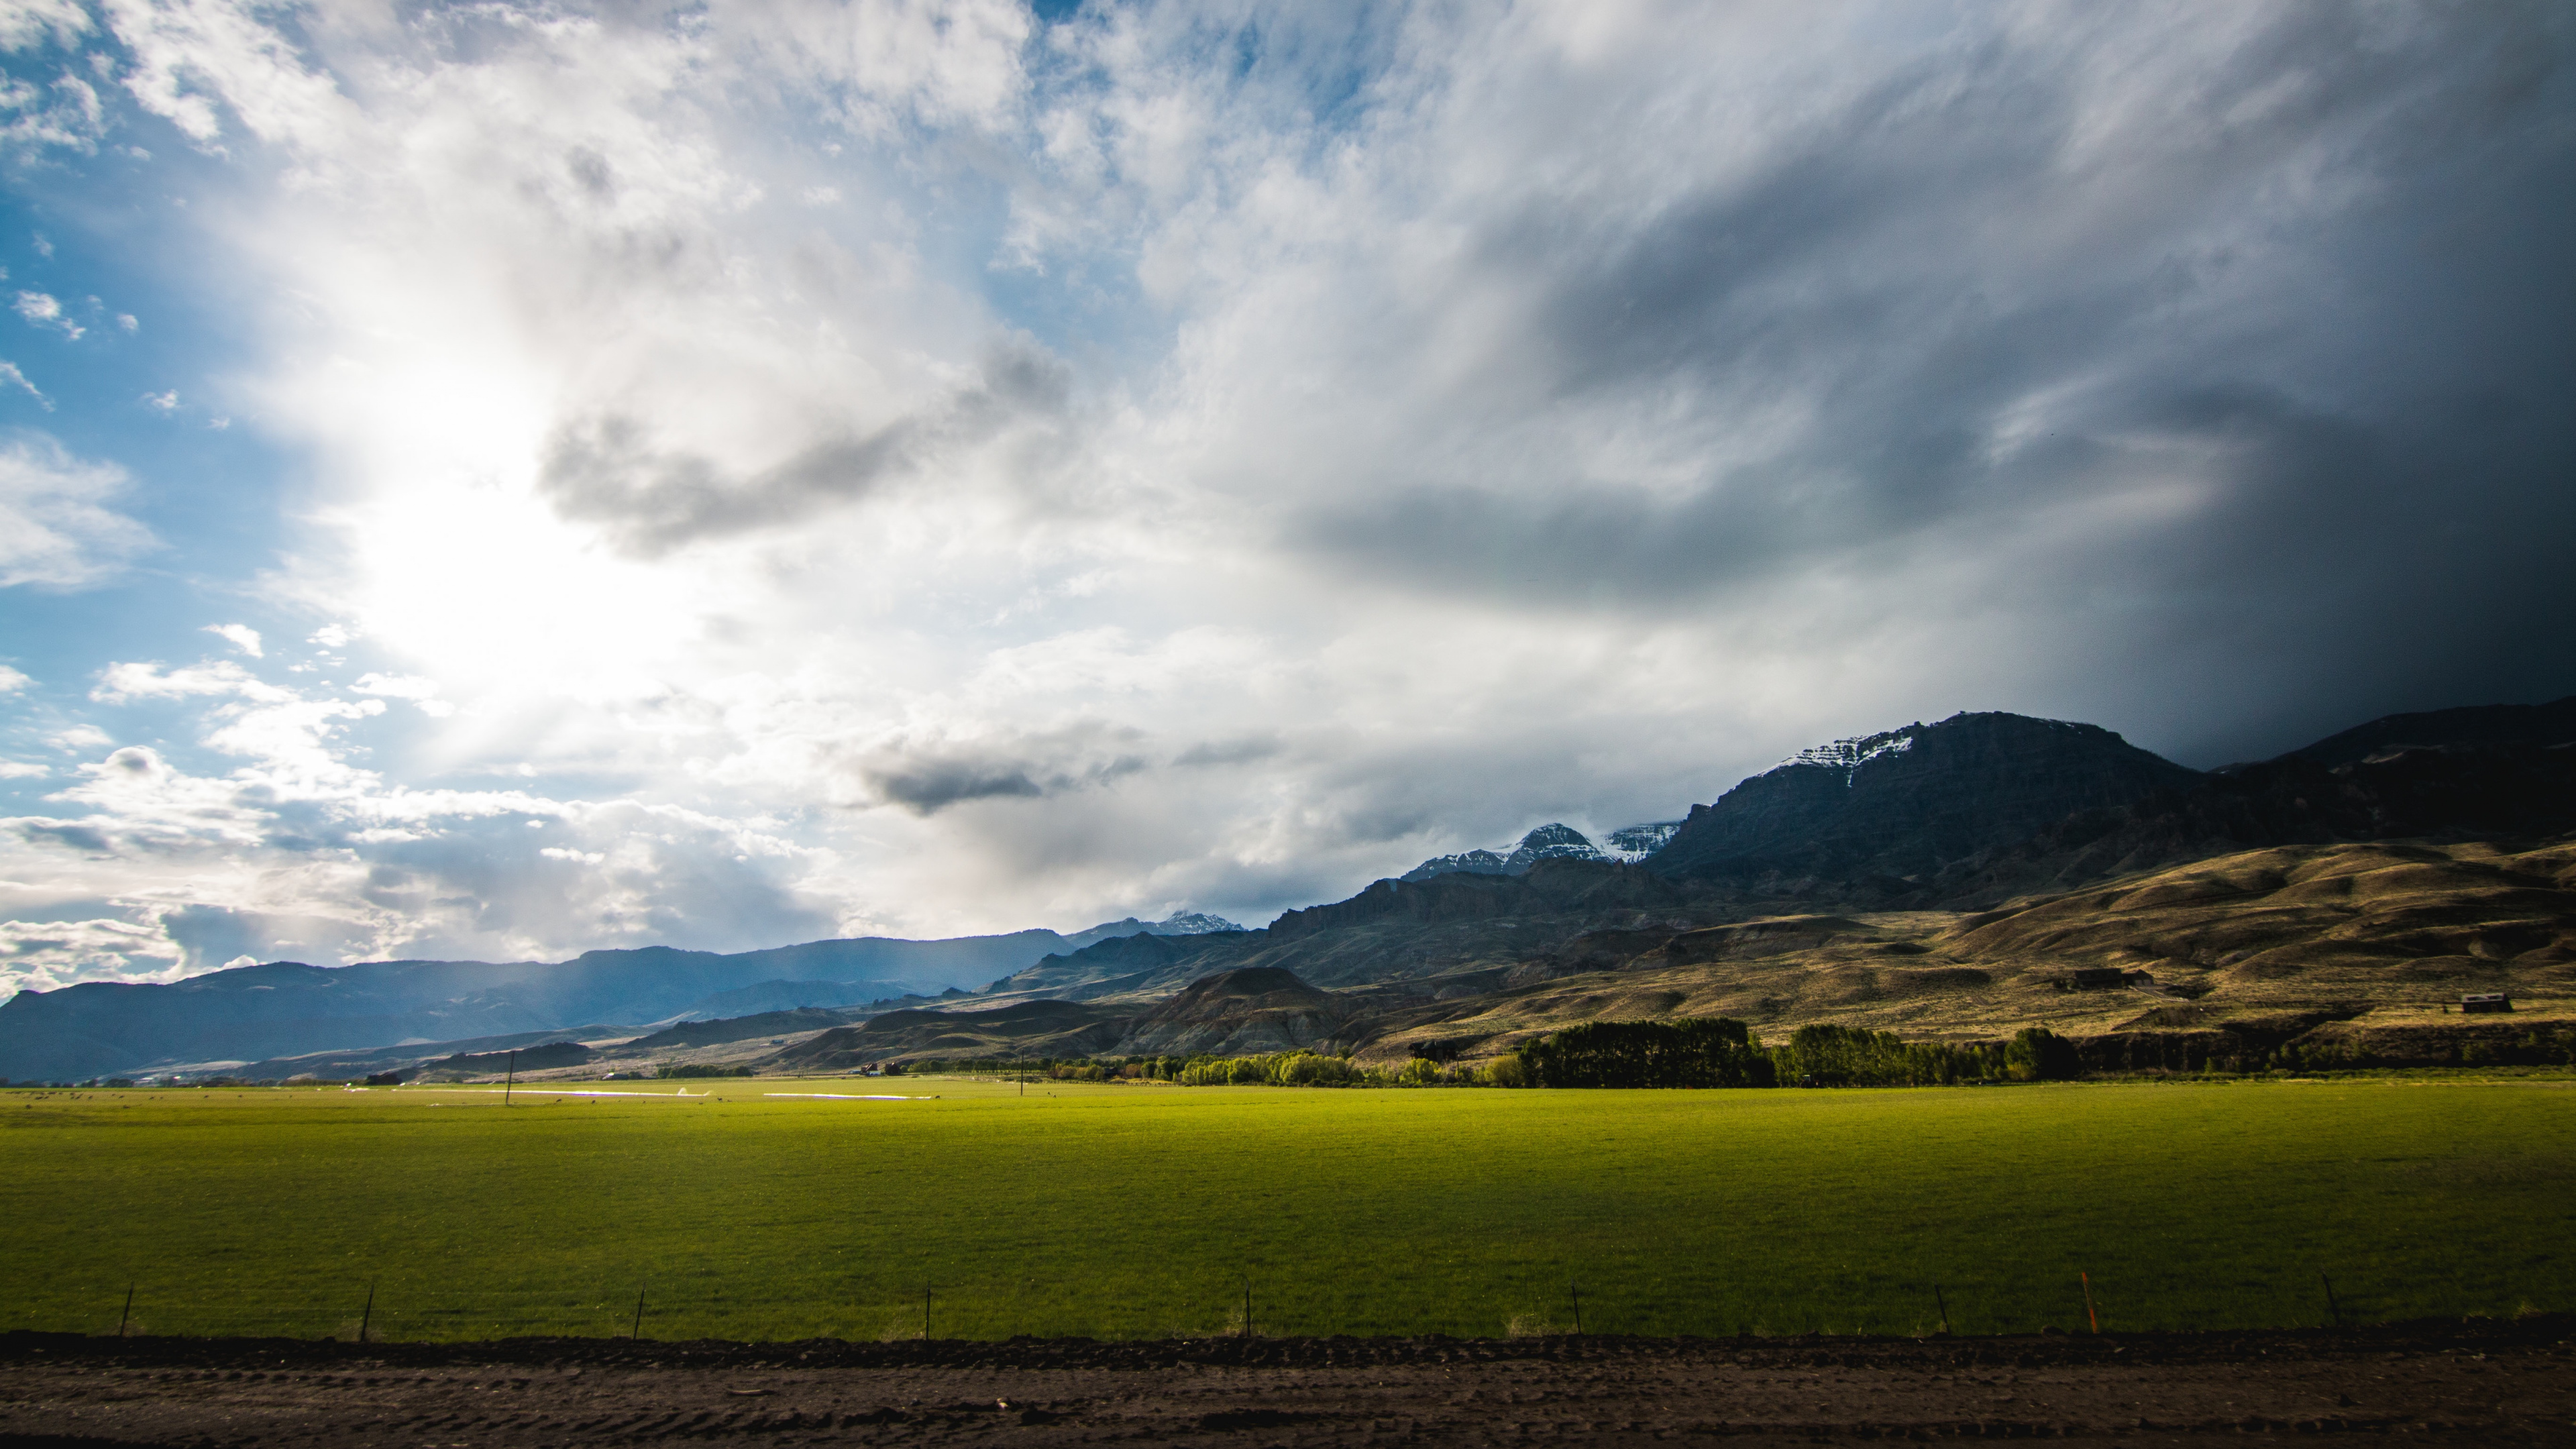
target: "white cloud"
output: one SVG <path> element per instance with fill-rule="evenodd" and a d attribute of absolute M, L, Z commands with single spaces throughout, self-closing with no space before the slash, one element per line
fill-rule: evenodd
<path fill-rule="evenodd" d="M 113 743 L 113 737 L 94 726 L 83 724 L 68 727 L 52 733 L 46 737 L 49 743 L 62 750 L 75 752 L 102 747 Z"/>
<path fill-rule="evenodd" d="M 1095 6 L 1046 29 L 999 1 L 716 7 L 682 25 L 624 10 L 270 8 L 122 0 L 106 8 L 133 103 L 232 158 L 174 223 L 243 298 L 226 401 L 313 473 L 265 588 L 330 624 L 273 685 L 236 664 L 115 664 L 97 697 L 194 715 L 195 743 L 86 773 L 60 801 L 75 829 L 0 870 L 105 899 L 126 878 L 311 928 L 333 950 L 565 951 L 662 932 L 744 946 L 827 928 L 943 932 L 1191 905 L 1258 915 L 1556 815 L 1601 827 L 1669 817 L 1803 743 L 1966 707 L 2020 707 L 2187 740 L 2206 689 L 2270 690 L 2301 611 L 2415 619 L 2319 518 L 2417 519 L 2435 536 L 2544 551 L 2567 532 L 2536 483 L 2433 518 L 2397 483 L 2402 421 L 2491 395 L 2543 417 L 2556 394 L 2488 357 L 2559 355 L 2547 327 L 2513 349 L 2391 347 L 2397 296 L 2443 319 L 2475 313 L 2476 236 L 2541 236 L 2516 198 L 2563 192 L 2540 135 L 2563 81 L 2504 82 L 2470 13 L 2245 9 L 2184 26 L 2157 12 L 1850 10 L 1816 24 L 1755 9 Z M 2428 255 L 2365 231 L 2373 213 L 2491 217 Z M 515 771 L 602 799 L 439 789 Z M 76 94 L 35 78 L 25 94 L 83 136 Z M 2563 52 L 2567 20 L 2521 18 L 2536 54 Z M 2191 655 L 2190 678 L 2099 662 Z"/>
<path fill-rule="evenodd" d="M 263 682 L 236 663 L 228 660 L 170 669 L 151 662 L 115 662 L 102 671 L 99 684 L 91 690 L 91 699 L 104 703 L 122 704 L 141 699 L 177 699 L 192 696 L 236 696 L 263 704 L 283 704 L 298 700 L 294 692 Z"/>
<path fill-rule="evenodd" d="M 165 413 L 175 411 L 179 404 L 178 396 L 174 389 L 158 393 L 146 393 L 140 398 L 146 405 Z"/>
<path fill-rule="evenodd" d="M 142 0 L 112 0 L 106 9 L 109 26 L 128 48 L 134 63 L 122 84 L 145 109 L 169 121 L 203 149 L 221 151 L 216 142 L 223 129 L 217 102 L 229 107 L 254 136 L 271 142 L 311 137 L 347 115 L 328 76 L 310 71 L 299 59 L 294 45 L 262 22 L 249 7 L 220 0 L 177 0 L 167 4 Z"/>
<path fill-rule="evenodd" d="M 440 693 L 435 681 L 413 676 L 369 672 L 359 677 L 351 687 L 357 692 L 413 700 L 434 699 Z"/>
<path fill-rule="evenodd" d="M 0 588 L 24 584 L 74 589 L 106 580 L 133 556 L 157 545 L 144 526 L 105 505 L 128 489 L 128 475 L 113 464 L 83 462 L 72 457 L 57 441 L 42 434 L 20 431 L 0 444 Z"/>
<path fill-rule="evenodd" d="M 139 332 L 139 321 L 133 314 L 119 313 L 115 319 L 120 329 L 130 334 Z"/>
<path fill-rule="evenodd" d="M 28 687 L 33 681 L 24 673 L 10 666 L 0 665 L 0 694 L 11 693 Z"/>
<path fill-rule="evenodd" d="M 59 300 L 48 294 L 23 290 L 18 293 L 14 310 L 32 326 L 61 331 L 69 340 L 76 340 L 85 335 L 85 329 L 67 315 Z"/>
<path fill-rule="evenodd" d="M 52 772 L 49 767 L 40 763 L 17 761 L 0 760 L 0 778 L 18 779 L 23 778 L 40 778 L 48 775 Z"/>
<path fill-rule="evenodd" d="M 204 626 L 204 631 L 218 635 L 228 641 L 239 651 L 253 658 L 264 657 L 261 637 L 258 631 L 242 624 L 220 624 Z"/>
<path fill-rule="evenodd" d="M 104 104 L 94 85 L 66 67 L 48 83 L 18 75 L 0 75 L 0 142 L 25 157 L 55 148 L 86 154 L 94 150 L 104 124 Z"/>
<path fill-rule="evenodd" d="M 995 128 L 1011 120 L 1026 83 L 1021 57 L 1031 33 L 1030 11 L 1011 0 L 862 0 L 848 5 L 797 0 L 777 6 L 728 8 L 715 16 L 722 40 L 747 44 L 782 70 L 817 87 L 841 120 L 859 131 L 883 135 L 904 120 Z"/>
<path fill-rule="evenodd" d="M 11 363 L 0 361 L 0 385 L 17 387 L 36 399 L 48 411 L 54 410 L 54 404 L 28 379 L 18 367 Z"/>
<path fill-rule="evenodd" d="M 76 0 L 9 0 L 0 6 L 0 51 L 16 52 L 49 42 L 66 47 L 77 43 L 92 27 L 86 9 Z"/>
<path fill-rule="evenodd" d="M 113 918 L 36 922 L 14 920 L 0 921 L 0 988 L 48 990 L 92 980 L 129 981 L 169 980 L 176 976 L 181 951 L 157 925 L 145 925 Z"/>
<path fill-rule="evenodd" d="M 439 689 L 435 681 L 413 676 L 370 672 L 360 676 L 350 687 L 354 692 L 409 700 L 425 714 L 435 718 L 445 718 L 455 712 L 455 706 L 439 697 Z"/>

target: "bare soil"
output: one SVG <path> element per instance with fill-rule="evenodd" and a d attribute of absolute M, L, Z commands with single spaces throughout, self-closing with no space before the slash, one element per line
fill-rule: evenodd
<path fill-rule="evenodd" d="M 1252 1339 L 1145 1343 L 1066 1341 L 757 1344 L 550 1340 L 444 1345 L 0 1335 L 0 1449 L 214 1449 L 218 1446 L 556 1446 L 681 1440 L 708 1445 L 982 1443 L 1035 1446 L 1112 1441 L 1192 1445 L 1716 1441 L 1751 1446 L 1965 1438 L 2048 1438 L 2152 1445 L 2248 1435 L 2356 1434 L 2485 1446 L 2576 1445 L 2576 1315 L 2550 1315 L 2507 1322 L 2467 1321 L 2271 1333 L 1994 1338 L 1658 1340 L 1588 1337 L 1493 1340 Z"/>

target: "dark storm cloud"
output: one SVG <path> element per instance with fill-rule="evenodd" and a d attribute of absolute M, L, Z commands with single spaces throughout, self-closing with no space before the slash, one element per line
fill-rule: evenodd
<path fill-rule="evenodd" d="M 860 774 L 878 798 L 925 816 L 964 801 L 1002 797 L 1037 797 L 1047 792 L 1023 768 L 1004 760 L 946 758 L 911 760 L 883 767 L 860 770 Z"/>
<path fill-rule="evenodd" d="M 643 420 L 613 412 L 566 422 L 549 439 L 538 487 L 565 518 L 602 524 L 623 551 L 650 558 L 699 539 L 724 537 L 790 523 L 868 495 L 933 463 L 991 439 L 1020 421 L 1058 415 L 1064 408 L 1071 378 L 1060 362 L 1030 346 L 1014 343 L 990 352 L 976 381 L 927 408 L 863 435 L 826 436 L 769 469 L 738 476 L 696 452 L 660 448 Z"/>
<path fill-rule="evenodd" d="M 1148 762 L 1132 748 L 1143 738 L 1135 729 L 1095 723 L 1080 724 L 993 739 L 954 739 L 937 736 L 900 739 L 857 752 L 839 766 L 839 773 L 857 784 L 861 804 L 895 806 L 924 817 L 969 801 L 1018 798 L 1032 799 L 1109 784 L 1149 769 Z"/>
<path fill-rule="evenodd" d="M 2189 657 L 2213 713 L 2243 720 L 2231 749 L 2412 699 L 2435 704 L 2576 690 L 2562 559 L 2576 548 L 2576 287 L 2565 258 L 2576 255 L 2576 12 L 2546 5 L 2380 10 L 2316 5 L 2279 11 L 2240 45 L 2105 112 L 2103 57 L 1998 40 L 1952 48 L 1870 85 L 1733 176 L 1638 214 L 1535 203 L 1487 219 L 1472 264 L 1530 303 L 1512 363 L 1538 379 L 1491 433 L 1670 396 L 1717 409 L 1779 399 L 1810 420 L 1780 447 L 1710 464 L 1693 487 L 1570 478 L 1555 487 L 1407 458 L 1374 496 L 1331 498 L 1291 514 L 1294 545 L 1394 587 L 1477 595 L 1536 610 L 1590 602 L 1672 614 L 1828 568 L 1949 555 L 1990 560 L 1987 586 L 2033 621 L 2118 594 L 2116 632 L 2063 641 L 2108 669 Z M 2031 519 L 2151 490 L 2187 481 L 2172 514 L 2101 529 L 2034 560 L 2006 550 Z M 2109 29 L 2074 46 L 2148 44 Z M 2286 669 L 2302 702 L 2276 709 Z"/>
<path fill-rule="evenodd" d="M 215 905 L 197 904 L 163 912 L 158 919 L 167 937 L 181 948 L 183 970 L 192 973 L 216 969 L 243 955 L 264 956 L 272 935 L 270 924 L 258 914 Z"/>

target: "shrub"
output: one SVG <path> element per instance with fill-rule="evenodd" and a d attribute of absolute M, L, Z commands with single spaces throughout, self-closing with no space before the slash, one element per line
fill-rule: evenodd
<path fill-rule="evenodd" d="M 661 1079 L 746 1078 L 755 1075 L 749 1066 L 725 1067 L 706 1064 L 691 1064 L 679 1065 L 665 1064 L 658 1068 L 655 1075 Z"/>
<path fill-rule="evenodd" d="M 1233 1058 L 1195 1057 L 1179 1069 L 1174 1079 L 1185 1085 L 1344 1086 L 1367 1083 L 1369 1075 L 1345 1058 L 1297 1050 L 1278 1054 Z"/>
<path fill-rule="evenodd" d="M 1526 1062 L 1518 1053 L 1501 1057 L 1485 1065 L 1481 1074 L 1486 1084 L 1504 1088 L 1518 1088 L 1533 1085 Z"/>
<path fill-rule="evenodd" d="M 2006 1072 L 2014 1081 L 2068 1080 L 2080 1073 L 2081 1065 L 2075 1044 L 2042 1027 L 2027 1027 L 2016 1033 L 2004 1049 Z"/>

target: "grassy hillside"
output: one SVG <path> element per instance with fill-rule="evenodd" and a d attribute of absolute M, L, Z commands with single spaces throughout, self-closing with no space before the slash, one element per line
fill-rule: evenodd
<path fill-rule="evenodd" d="M 1489 1334 L 1571 1321 L 1570 1280 L 1581 1285 L 1588 1330 L 1645 1333 L 1928 1330 L 1937 1281 L 1962 1332 L 2080 1325 L 2085 1271 L 2110 1329 L 2314 1323 L 2327 1313 L 2317 1273 L 2330 1272 L 2349 1314 L 2377 1318 L 2576 1307 L 2576 1258 L 2563 1231 L 2576 1190 L 2576 1089 L 2564 1080 L 2036 1087 L 1878 1092 L 1311 1091 L 1058 1086 L 1052 1095 L 950 1080 L 868 1086 L 764 1080 L 715 1084 L 713 1096 L 583 1096 L 448 1089 L 0 1093 L 0 1204 L 14 1241 L 0 1265 L 0 1327 L 112 1331 L 129 1282 L 139 1331 L 348 1335 L 374 1282 L 377 1331 L 409 1339 L 624 1331 L 642 1284 L 648 1336 L 877 1337 L 917 1332 L 925 1278 L 940 1336 L 1211 1334 L 1234 1326 L 1247 1276 L 1264 1331 Z M 936 1091 L 940 1100 L 866 1101 L 764 1093 Z"/>
<path fill-rule="evenodd" d="M 1612 930 L 1581 938 L 1512 972 L 1526 983 L 1492 995 L 1410 1008 L 1364 1058 L 1401 1058 L 1420 1040 L 1466 1041 L 1471 1055 L 1492 1054 L 1529 1035 L 1580 1020 L 1723 1014 L 1744 1019 L 1774 1039 L 1811 1022 L 1859 1025 L 1922 1039 L 1993 1038 L 2034 1023 L 2071 1035 L 2204 1028 L 2237 1020 L 2313 1018 L 2344 1034 L 2460 1027 L 2441 1007 L 2466 991 L 2514 993 L 2516 1027 L 2576 1020 L 2576 844 L 2520 852 L 2486 844 L 2380 843 L 2280 848 L 2239 853 L 1990 912 L 1808 913 L 1680 932 Z M 2061 990 L 2057 983 L 2088 967 L 2146 972 L 2157 989 Z"/>

